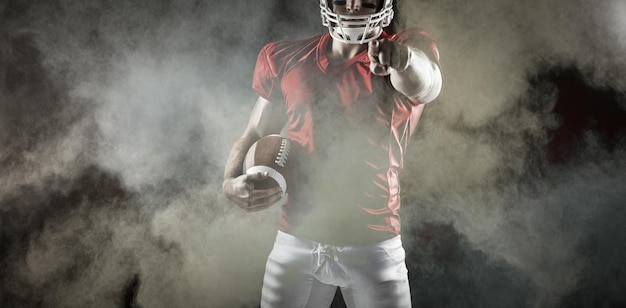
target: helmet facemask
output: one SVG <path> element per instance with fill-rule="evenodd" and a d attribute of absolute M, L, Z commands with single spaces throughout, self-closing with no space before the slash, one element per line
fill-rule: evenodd
<path fill-rule="evenodd" d="M 376 13 L 363 15 L 343 15 L 334 13 L 326 0 L 320 0 L 320 11 L 323 25 L 328 27 L 330 34 L 333 38 L 348 44 L 363 44 L 377 39 L 383 33 L 383 28 L 390 25 L 394 15 L 392 4 L 392 0 L 382 0 L 384 3 L 381 9 Z"/>

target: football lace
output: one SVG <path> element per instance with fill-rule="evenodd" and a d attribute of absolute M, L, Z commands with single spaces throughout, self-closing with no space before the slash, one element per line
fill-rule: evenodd
<path fill-rule="evenodd" d="M 290 148 L 290 144 L 288 140 L 287 139 L 283 139 L 281 143 L 281 145 L 276 157 L 275 162 L 278 166 L 283 167 L 284 167 L 287 161 L 288 156 Z"/>

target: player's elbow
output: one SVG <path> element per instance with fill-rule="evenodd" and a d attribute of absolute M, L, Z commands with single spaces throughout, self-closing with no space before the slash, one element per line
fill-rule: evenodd
<path fill-rule="evenodd" d="M 394 87 L 412 101 L 416 103 L 420 103 L 425 104 L 434 101 L 439 95 L 443 86 L 443 77 L 439 65 L 431 61 L 425 56 L 411 56 L 411 63 L 405 70 L 391 74 L 391 81 Z"/>
<path fill-rule="evenodd" d="M 443 87 L 443 78 L 440 69 L 438 65 L 433 63 L 431 72 L 428 77 L 423 79 L 422 85 L 414 95 L 410 96 L 411 101 L 419 102 L 425 104 L 429 103 L 435 100 L 439 95 Z"/>

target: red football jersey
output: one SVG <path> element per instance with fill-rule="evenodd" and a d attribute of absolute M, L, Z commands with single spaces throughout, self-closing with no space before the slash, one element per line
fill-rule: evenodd
<path fill-rule="evenodd" d="M 296 228 L 313 229 L 322 225 L 331 238 L 333 232 L 354 232 L 379 241 L 400 234 L 400 187 L 398 178 L 409 139 L 419 120 L 425 105 L 411 101 L 393 88 L 388 77 L 375 76 L 370 71 L 367 49 L 341 64 L 332 65 L 327 57 L 331 36 L 327 33 L 305 40 L 290 42 L 277 42 L 266 45 L 259 53 L 253 79 L 253 88 L 259 95 L 275 104 L 283 104 L 288 120 L 287 132 L 290 139 L 304 147 L 310 155 L 305 184 L 297 183 L 294 191 L 289 191 L 289 202 L 283 206 L 283 216 L 279 227 L 283 232 L 300 234 Z M 437 47 L 428 35 L 418 30 L 408 30 L 395 35 L 382 34 L 387 37 L 419 48 L 438 61 Z"/>

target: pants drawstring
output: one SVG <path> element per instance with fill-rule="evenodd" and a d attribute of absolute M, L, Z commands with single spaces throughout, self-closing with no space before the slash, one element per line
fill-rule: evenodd
<path fill-rule="evenodd" d="M 342 252 L 344 250 L 343 247 L 337 247 L 329 245 L 325 245 L 320 243 L 316 243 L 314 248 L 313 253 L 317 255 L 317 265 L 318 267 L 322 265 L 323 261 L 326 258 L 330 258 L 336 262 L 338 261 L 338 252 Z"/>

